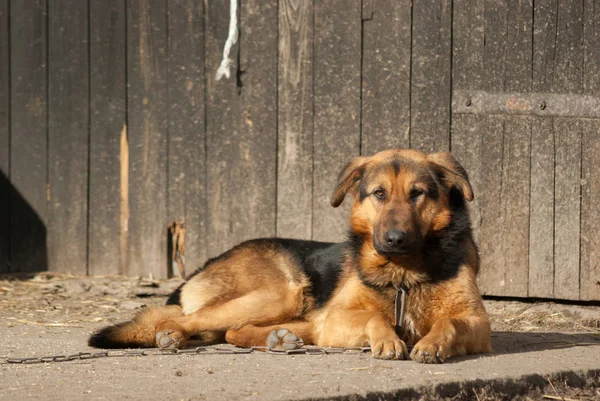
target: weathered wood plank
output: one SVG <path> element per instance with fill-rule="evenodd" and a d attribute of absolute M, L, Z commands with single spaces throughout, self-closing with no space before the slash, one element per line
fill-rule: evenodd
<path fill-rule="evenodd" d="M 552 297 L 554 292 L 554 193 L 555 137 L 552 117 L 534 119 L 532 127 L 531 154 L 531 176 L 529 258 L 529 276 L 528 295 L 532 297 Z M 557 19 L 557 0 L 539 0 L 534 3 L 535 26 L 533 31 L 532 88 L 533 92 L 540 93 L 548 93 L 553 90 L 555 77 L 554 73 Z M 538 104 L 535 110 L 543 111 Z"/>
<path fill-rule="evenodd" d="M 598 228 L 600 224 L 600 168 L 598 164 L 600 157 L 600 123 L 596 121 L 583 121 L 582 152 L 582 196 L 581 225 L 580 300 L 600 300 L 600 232 Z M 584 63 L 583 92 L 587 95 L 600 96 L 600 45 L 600 3 L 596 0 L 585 0 L 584 5 Z"/>
<path fill-rule="evenodd" d="M 529 92 L 532 88 L 532 41 L 533 19 L 533 2 L 518 0 L 509 0 L 508 5 L 506 27 L 506 49 L 504 62 L 505 66 L 503 91 L 510 92 L 514 91 L 521 92 Z"/>
<path fill-rule="evenodd" d="M 128 265 L 127 275 L 151 274 L 161 278 L 167 276 L 167 222 L 166 218 L 167 180 L 167 73 L 167 32 L 166 5 L 164 0 L 141 0 L 127 5 L 127 64 L 128 90 L 128 111 L 130 207 Z"/>
<path fill-rule="evenodd" d="M 536 0 L 534 5 L 535 23 L 533 34 L 533 92 L 551 92 L 554 85 L 554 70 L 556 50 L 557 6 L 557 0 Z"/>
<path fill-rule="evenodd" d="M 504 91 L 505 75 L 505 59 L 507 43 L 507 8 L 509 7 L 508 0 L 502 1 L 487 1 L 485 5 L 484 18 L 484 24 L 485 28 L 484 32 L 485 38 L 483 61 L 484 78 L 482 82 L 482 89 L 491 92 L 500 92 Z"/>
<path fill-rule="evenodd" d="M 553 297 L 554 277 L 554 156 L 555 150 L 553 126 L 551 118 L 535 118 L 532 124 L 531 153 L 531 181 L 529 239 L 529 275 L 528 296 L 533 297 L 542 297 L 549 298 Z"/>
<path fill-rule="evenodd" d="M 230 57 L 234 62 L 231 68 L 231 78 L 223 78 L 216 82 L 215 75 L 221 61 L 223 47 L 227 37 L 229 22 L 229 8 L 219 3 L 209 2 L 206 11 L 207 15 L 206 24 L 205 53 L 207 94 L 206 105 L 206 139 L 207 143 L 206 166 L 207 204 L 206 243 L 208 257 L 215 257 L 235 244 L 233 240 L 232 199 L 238 193 L 232 182 L 234 165 L 239 157 L 238 144 L 240 140 L 241 110 L 237 86 L 239 43 L 232 46 Z"/>
<path fill-rule="evenodd" d="M 11 195 L 11 263 L 13 271 L 27 272 L 47 270 L 46 225 L 46 218 L 47 140 L 47 27 L 46 2 L 42 0 L 28 2 L 12 1 L 10 5 L 11 71 L 11 146 L 10 150 L 11 168 L 11 181 L 14 191 Z"/>
<path fill-rule="evenodd" d="M 121 238 L 126 239 L 127 231 L 121 229 L 120 212 L 120 185 L 121 181 L 120 156 L 121 133 L 126 123 L 126 17 L 124 0 L 91 0 L 90 5 L 90 152 L 89 170 L 89 210 L 88 271 L 90 275 L 122 274 L 126 258 L 121 249 Z"/>
<path fill-rule="evenodd" d="M 554 54 L 554 80 L 552 90 L 559 93 L 582 93 L 583 79 L 584 54 L 582 45 L 583 41 L 583 2 L 576 0 L 560 0 L 558 6 L 556 41 L 553 48 Z"/>
<path fill-rule="evenodd" d="M 313 217 L 313 239 L 339 241 L 344 238 L 348 225 L 348 214 L 352 201 L 348 198 L 340 208 L 333 210 L 330 204 L 330 198 L 335 185 L 337 176 L 346 163 L 359 154 L 360 148 L 360 67 L 361 45 L 360 29 L 361 19 L 361 2 L 349 2 L 337 0 L 315 4 L 314 105 L 314 132 Z"/>
<path fill-rule="evenodd" d="M 49 71 L 48 94 L 48 111 L 49 115 L 48 138 L 48 260 L 49 270 L 79 274 L 87 274 L 88 158 L 88 142 L 89 138 L 88 123 L 89 112 L 88 93 L 88 14 L 87 3 L 76 0 L 65 2 L 48 2 L 48 65 Z"/>
<path fill-rule="evenodd" d="M 451 88 L 451 48 L 452 10 L 451 3 L 446 1 L 414 0 L 413 4 L 412 45 L 411 111 L 410 147 L 427 152 L 446 151 L 450 149 L 450 137 L 449 132 Z"/>
<path fill-rule="evenodd" d="M 480 243 L 481 211 L 482 207 L 480 200 L 480 196 L 485 183 L 482 176 L 482 142 L 484 118 L 470 115 L 458 115 L 453 117 L 452 126 L 452 152 L 455 157 L 467 171 L 474 194 L 474 200 L 469 204 L 469 209 L 475 241 L 478 245 Z"/>
<path fill-rule="evenodd" d="M 204 7 L 202 2 L 191 0 L 177 0 L 168 2 L 169 50 L 169 109 L 168 200 L 168 222 L 176 221 L 185 222 L 186 232 L 186 269 L 188 273 L 201 265 L 206 256 L 205 240 L 206 236 L 205 227 L 206 210 L 205 205 L 205 148 L 206 142 L 204 104 Z"/>
<path fill-rule="evenodd" d="M 410 84 L 411 0 L 375 0 L 363 3 L 362 76 L 362 117 L 361 154 L 370 155 L 387 148 L 408 148 L 410 144 Z"/>
<path fill-rule="evenodd" d="M 312 2 L 304 1 L 282 0 L 279 5 L 279 51 L 278 156 L 277 191 L 277 236 L 308 239 L 312 234 L 313 122 L 312 114 L 313 108 L 313 38 L 314 34 Z"/>
<path fill-rule="evenodd" d="M 529 232 L 530 183 L 531 125 L 531 118 L 505 118 L 504 133 L 501 192 L 500 190 L 501 208 L 503 215 L 503 224 L 496 228 L 502 230 L 503 267 L 502 272 L 503 278 L 493 290 L 496 295 L 515 296 L 526 297 L 528 292 Z"/>
<path fill-rule="evenodd" d="M 208 4 L 208 26 L 206 42 L 206 58 L 208 86 L 207 113 L 207 188 L 209 217 L 207 226 L 208 256 L 214 256 L 247 238 L 275 234 L 276 182 L 276 132 L 277 128 L 276 115 L 277 98 L 276 75 L 263 73 L 266 71 L 275 71 L 277 67 L 277 25 L 278 17 L 276 3 L 270 1 L 242 5 L 240 12 L 245 34 L 240 37 L 241 42 L 233 47 L 229 58 L 238 61 L 239 65 L 232 65 L 232 78 L 215 81 L 215 73 L 220 63 L 229 23 L 229 8 L 218 4 Z"/>
<path fill-rule="evenodd" d="M 584 20 L 583 24 L 584 56 L 584 68 L 583 84 L 584 94 L 600 96 L 600 46 L 597 44 L 600 43 L 600 4 L 599 0 L 584 0 Z"/>
<path fill-rule="evenodd" d="M 554 224 L 555 228 L 554 247 L 555 272 L 554 277 L 554 297 L 561 299 L 579 299 L 580 253 L 580 201 L 581 159 L 581 122 L 577 120 L 556 118 L 554 122 L 555 142 L 555 203 Z"/>
<path fill-rule="evenodd" d="M 276 234 L 277 180 L 277 82 L 278 50 L 278 0 L 263 0 L 259 2 L 241 2 L 240 20 L 245 32 L 240 39 L 240 69 L 244 72 L 241 77 L 241 112 L 240 142 L 238 146 L 238 163 L 233 182 L 239 194 L 232 199 L 232 215 L 235 231 L 233 239 L 237 242 L 257 237 L 270 237 Z"/>
<path fill-rule="evenodd" d="M 600 121 L 582 121 L 583 128 L 582 157 L 582 190 L 581 231 L 580 290 L 580 300 L 600 300 L 600 232 L 598 228 L 600 224 L 600 169 L 598 165 L 600 158 Z"/>
<path fill-rule="evenodd" d="M 484 23 L 485 0 L 455 0 L 453 6 L 453 59 L 452 80 L 453 90 L 462 90 L 467 89 L 478 90 L 482 88 L 484 48 L 485 41 L 484 32 L 485 28 Z"/>
<path fill-rule="evenodd" d="M 9 79 L 10 67 L 10 47 L 9 24 L 9 0 L 0 0 L 0 273 L 5 273 L 10 271 L 10 261 L 9 257 L 10 243 L 9 235 L 10 219 L 10 195 L 11 191 L 10 180 L 10 151 L 9 147 L 10 139 L 10 83 Z"/>
<path fill-rule="evenodd" d="M 506 285 L 506 267 L 504 263 L 503 235 L 502 228 L 505 222 L 501 199 L 503 174 L 504 118 L 495 116 L 477 116 L 461 115 L 453 118 L 452 138 L 453 152 L 468 173 L 475 195 L 475 199 L 470 205 L 472 226 L 479 246 L 481 261 L 481 267 L 479 275 L 479 283 L 482 293 L 489 295 L 501 295 Z"/>

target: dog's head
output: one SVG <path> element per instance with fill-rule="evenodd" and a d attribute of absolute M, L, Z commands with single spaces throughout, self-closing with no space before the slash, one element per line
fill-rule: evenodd
<path fill-rule="evenodd" d="M 425 154 L 415 150 L 387 150 L 370 157 L 357 157 L 345 166 L 339 175 L 338 181 L 330 203 L 335 207 L 341 204 L 348 193 L 353 194 L 355 199 L 350 222 L 353 235 L 357 235 L 366 241 L 371 241 L 374 249 L 380 255 L 391 260 L 421 253 L 427 239 L 440 233 L 450 225 L 454 212 L 458 209 L 464 209 L 465 200 L 469 201 L 473 200 L 473 193 L 466 172 L 450 153 Z"/>

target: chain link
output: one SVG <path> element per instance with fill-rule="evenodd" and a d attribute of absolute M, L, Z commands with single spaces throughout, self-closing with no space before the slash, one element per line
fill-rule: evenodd
<path fill-rule="evenodd" d="M 309 346 L 291 350 L 284 350 L 270 349 L 264 346 L 257 346 L 250 348 L 235 348 L 212 346 L 206 346 L 188 349 L 167 349 L 153 348 L 141 350 L 123 350 L 95 352 L 81 352 L 69 355 L 57 355 L 38 357 L 15 357 L 6 359 L 6 363 L 15 364 L 29 364 L 72 361 L 77 360 L 81 360 L 116 357 L 129 357 L 148 356 L 167 355 L 232 354 L 236 355 L 243 354 L 250 354 L 258 351 L 273 355 L 318 355 L 341 354 L 360 354 L 371 351 L 371 347 L 328 348 Z"/>

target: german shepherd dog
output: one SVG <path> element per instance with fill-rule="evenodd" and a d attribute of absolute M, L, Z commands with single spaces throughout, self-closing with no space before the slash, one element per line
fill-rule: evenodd
<path fill-rule="evenodd" d="M 348 163 L 340 173 L 330 203 L 337 208 L 349 192 L 355 197 L 351 213 L 349 238 L 343 244 L 272 238 L 247 241 L 208 261 L 171 295 L 165 307 L 147 308 L 130 321 L 101 329 L 90 337 L 89 345 L 102 348 L 148 347 L 183 348 L 190 337 L 208 333 L 224 335 L 227 342 L 241 347 L 260 346 L 283 349 L 293 349 L 307 343 L 325 347 L 355 347 L 370 346 L 374 357 L 381 359 L 410 359 L 426 363 L 441 363 L 454 356 L 490 352 L 490 324 L 475 280 L 479 267 L 478 251 L 473 240 L 466 202 L 474 198 L 466 171 L 450 153 L 425 154 L 414 150 L 387 150 L 370 157 L 357 157 Z M 394 328 L 396 286 L 407 289 L 404 323 L 398 336 Z M 411 354 L 407 350 L 407 344 L 413 346 Z"/>

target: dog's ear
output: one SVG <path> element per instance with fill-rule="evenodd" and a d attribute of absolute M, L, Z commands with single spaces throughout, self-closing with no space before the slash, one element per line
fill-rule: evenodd
<path fill-rule="evenodd" d="M 364 172 L 364 166 L 369 157 L 356 157 L 344 167 L 338 176 L 337 183 L 332 195 L 331 204 L 334 207 L 338 207 L 343 201 L 347 192 L 356 192 L 358 184 Z"/>
<path fill-rule="evenodd" d="M 441 168 L 442 175 L 442 179 L 448 187 L 455 187 L 460 190 L 463 196 L 466 200 L 471 201 L 475 198 L 466 171 L 460 164 L 450 153 L 444 152 L 430 154 L 427 156 L 428 160 Z"/>

